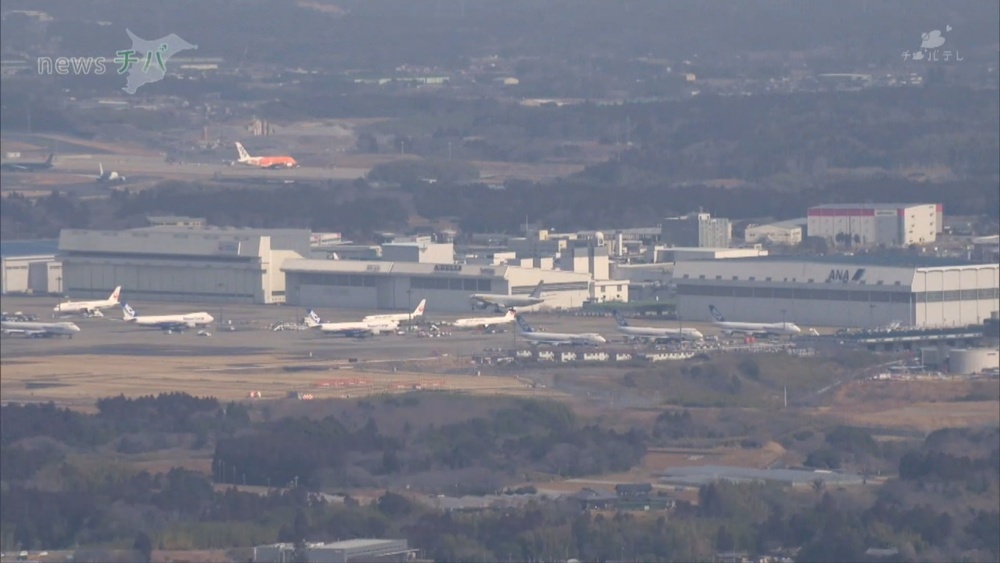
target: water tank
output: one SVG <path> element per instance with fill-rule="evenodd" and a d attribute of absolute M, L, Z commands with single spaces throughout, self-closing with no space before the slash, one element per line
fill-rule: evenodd
<path fill-rule="evenodd" d="M 955 374 L 976 374 L 1000 368 L 1000 350 L 987 348 L 973 348 L 971 349 L 951 349 L 949 356 L 949 372 Z"/>

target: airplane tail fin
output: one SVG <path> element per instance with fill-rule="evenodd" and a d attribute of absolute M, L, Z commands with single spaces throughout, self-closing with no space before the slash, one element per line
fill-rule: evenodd
<path fill-rule="evenodd" d="M 531 298 L 539 298 L 541 294 L 543 285 L 544 284 L 544 280 L 540 280 L 539 282 L 530 295 Z"/>
<path fill-rule="evenodd" d="M 103 177 L 104 176 L 103 165 L 100 161 L 99 163 L 99 177 Z"/>
<path fill-rule="evenodd" d="M 719 322 L 725 322 L 725 318 L 721 313 L 715 306 L 710 304 L 709 309 L 714 319 Z"/>
<path fill-rule="evenodd" d="M 127 302 L 122 304 L 123 314 L 123 319 L 126 321 L 130 321 L 137 318 L 137 313 Z"/>
<path fill-rule="evenodd" d="M 53 161 L 54 155 L 54 153 L 50 153 L 50 154 L 46 160 L 45 163 L 51 165 Z"/>
<path fill-rule="evenodd" d="M 426 303 L 426 299 L 422 299 L 419 303 L 414 311 L 412 316 L 417 317 L 422 316 L 425 310 Z"/>
<path fill-rule="evenodd" d="M 534 330 L 521 315 L 516 315 L 515 318 L 518 325 L 522 332 L 534 332 Z"/>
<path fill-rule="evenodd" d="M 516 310 L 513 308 L 509 308 L 506 313 L 504 319 L 509 320 L 515 319 L 516 317 Z"/>
<path fill-rule="evenodd" d="M 313 310 L 309 310 L 304 320 L 306 326 L 312 328 L 317 326 L 321 326 L 322 322 L 320 318 Z"/>
<path fill-rule="evenodd" d="M 628 326 L 628 322 L 621 313 L 621 312 L 617 310 L 613 310 L 613 314 L 616 321 L 618 325 L 623 327 Z"/>
<path fill-rule="evenodd" d="M 109 301 L 113 302 L 114 303 L 119 303 L 121 288 L 121 286 L 117 286 L 109 297 Z"/>
<path fill-rule="evenodd" d="M 250 159 L 250 156 L 246 150 L 240 142 L 235 143 L 239 156 L 239 161 L 245 161 Z"/>

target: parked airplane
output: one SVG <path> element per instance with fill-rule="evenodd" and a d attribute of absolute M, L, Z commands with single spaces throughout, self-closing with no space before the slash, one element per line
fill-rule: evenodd
<path fill-rule="evenodd" d="M 521 336 L 532 344 L 569 345 L 597 345 L 604 344 L 608 341 L 602 335 L 595 333 L 556 333 L 535 331 L 520 315 L 516 315 L 515 318 L 521 332 Z"/>
<path fill-rule="evenodd" d="M 110 170 L 106 171 L 103 168 L 103 164 L 99 162 L 99 174 L 96 178 L 97 183 L 122 183 L 126 181 L 126 177 L 115 171 Z"/>
<path fill-rule="evenodd" d="M 236 163 L 270 169 L 293 168 L 299 166 L 295 159 L 289 156 L 250 156 L 241 143 L 237 142 L 235 144 L 238 152 L 239 158 Z"/>
<path fill-rule="evenodd" d="M 422 299 L 411 314 L 401 313 L 382 314 L 370 315 L 363 318 L 361 322 L 369 322 L 386 321 L 399 323 L 404 321 L 408 321 L 423 316 L 426 304 L 426 299 Z"/>
<path fill-rule="evenodd" d="M 184 314 L 149 316 L 141 316 L 127 303 L 122 304 L 124 322 L 132 322 L 138 326 L 159 328 L 167 331 L 171 331 L 175 330 L 180 331 L 189 328 L 203 327 L 213 322 L 214 318 L 206 312 L 200 312 Z"/>
<path fill-rule="evenodd" d="M 20 321 L 2 321 L 0 324 L 0 329 L 4 335 L 21 334 L 30 337 L 44 337 L 67 336 L 71 339 L 74 333 L 80 332 L 80 328 L 75 323 L 69 322 L 56 322 L 52 323 Z"/>
<path fill-rule="evenodd" d="M 108 298 L 104 300 L 76 301 L 69 301 L 57 304 L 52 311 L 58 314 L 69 314 L 82 313 L 88 316 L 103 317 L 101 309 L 113 307 L 119 305 L 119 299 L 121 290 L 121 286 L 117 286 Z"/>
<path fill-rule="evenodd" d="M 46 160 L 42 162 L 7 162 L 0 165 L 0 169 L 5 170 L 23 172 L 31 172 L 41 170 L 51 169 L 53 166 L 53 161 L 54 153 L 51 153 Z"/>
<path fill-rule="evenodd" d="M 715 306 L 710 304 L 709 307 L 711 313 L 715 320 L 713 324 L 729 335 L 737 333 L 751 335 L 794 335 L 802 332 L 801 328 L 791 322 L 771 323 L 737 322 L 727 321 L 721 313 Z"/>
<path fill-rule="evenodd" d="M 515 321 L 516 313 L 515 309 L 510 308 L 504 316 L 500 317 L 489 317 L 471 318 L 457 319 L 451 325 L 457 328 L 480 328 L 487 329 L 493 326 L 510 323 Z"/>
<path fill-rule="evenodd" d="M 696 329 L 692 328 L 641 327 L 631 326 L 621 313 L 616 310 L 613 313 L 617 323 L 619 332 L 631 337 L 644 338 L 655 341 L 658 340 L 686 340 L 699 341 L 704 339 L 704 335 Z"/>
<path fill-rule="evenodd" d="M 541 280 L 534 289 L 528 296 L 495 294 L 474 294 L 470 296 L 473 308 L 484 309 L 492 305 L 498 313 L 508 308 L 517 307 L 525 307 L 545 302 L 541 297 L 544 280 Z"/>
<path fill-rule="evenodd" d="M 305 324 L 310 328 L 318 328 L 324 333 L 340 335 L 347 337 L 363 338 L 369 336 L 374 336 L 385 333 L 392 333 L 398 330 L 399 325 L 398 321 L 386 320 L 365 321 L 333 322 L 324 323 L 314 311 L 310 310 L 304 320 Z"/>

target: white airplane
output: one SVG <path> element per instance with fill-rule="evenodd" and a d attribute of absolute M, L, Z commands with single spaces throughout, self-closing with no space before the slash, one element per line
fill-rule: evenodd
<path fill-rule="evenodd" d="M 410 314 L 401 313 L 383 314 L 370 315 L 363 318 L 361 322 L 376 322 L 383 321 L 401 323 L 399 322 L 408 321 L 423 316 L 426 304 L 426 299 L 422 299 L 418 304 L 414 311 Z"/>
<path fill-rule="evenodd" d="M 113 307 L 119 305 L 121 286 L 117 286 L 108 298 L 104 300 L 76 301 L 69 301 L 57 304 L 52 311 L 58 314 L 69 314 L 82 313 L 88 316 L 99 317 L 103 317 L 101 309 Z"/>
<path fill-rule="evenodd" d="M 791 322 L 771 323 L 735 322 L 727 321 L 718 309 L 713 305 L 709 305 L 710 311 L 715 320 L 714 325 L 730 336 L 736 333 L 751 335 L 796 335 L 802 332 L 801 328 Z"/>
<path fill-rule="evenodd" d="M 493 326 L 510 323 L 515 321 L 516 313 L 515 309 L 510 308 L 504 316 L 500 317 L 489 317 L 471 318 L 457 319 L 451 325 L 457 328 L 480 328 L 487 329 Z"/>
<path fill-rule="evenodd" d="M 106 171 L 103 168 L 103 164 L 99 162 L 99 174 L 95 180 L 99 183 L 122 183 L 126 181 L 125 176 L 121 175 L 117 172 L 112 170 Z"/>
<path fill-rule="evenodd" d="M 484 309 L 492 305 L 497 313 L 505 309 L 517 307 L 526 307 L 545 302 L 541 297 L 544 280 L 541 280 L 534 289 L 528 296 L 495 294 L 474 294 L 470 295 L 470 301 L 472 302 L 473 308 Z"/>
<path fill-rule="evenodd" d="M 615 310 L 613 313 L 617 323 L 619 332 L 631 337 L 646 338 L 652 340 L 684 340 L 699 341 L 704 340 L 704 335 L 696 329 L 692 328 L 678 328 L 644 327 L 631 326 L 619 311 Z"/>
<path fill-rule="evenodd" d="M 304 320 L 305 324 L 310 328 L 317 328 L 325 333 L 348 337 L 363 338 L 369 336 L 374 336 L 385 333 L 392 333 L 398 330 L 399 325 L 398 321 L 389 320 L 334 322 L 324 323 L 314 311 L 310 310 Z"/>
<path fill-rule="evenodd" d="M 158 328 L 166 331 L 181 330 L 189 328 L 203 327 L 213 322 L 214 318 L 206 312 L 200 312 L 184 314 L 149 316 L 141 316 L 127 303 L 123 303 L 123 321 L 133 323 L 138 326 Z"/>
<path fill-rule="evenodd" d="M 589 345 L 594 346 L 607 343 L 607 340 L 602 335 L 595 333 L 556 333 L 535 331 L 520 315 L 516 315 L 515 317 L 523 338 L 533 345 L 539 344 L 562 345 Z"/>
<path fill-rule="evenodd" d="M 71 339 L 74 333 L 80 332 L 80 328 L 75 323 L 69 322 L 56 322 L 52 323 L 21 321 L 1 321 L 0 329 L 4 335 L 21 334 L 30 337 L 44 337 L 67 336 Z"/>

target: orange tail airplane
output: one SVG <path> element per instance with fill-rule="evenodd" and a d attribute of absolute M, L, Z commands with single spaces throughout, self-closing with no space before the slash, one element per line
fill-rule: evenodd
<path fill-rule="evenodd" d="M 275 169 L 284 168 L 294 168 L 299 166 L 295 159 L 289 156 L 250 156 L 241 143 L 235 142 L 239 156 L 238 163 L 263 168 Z"/>

